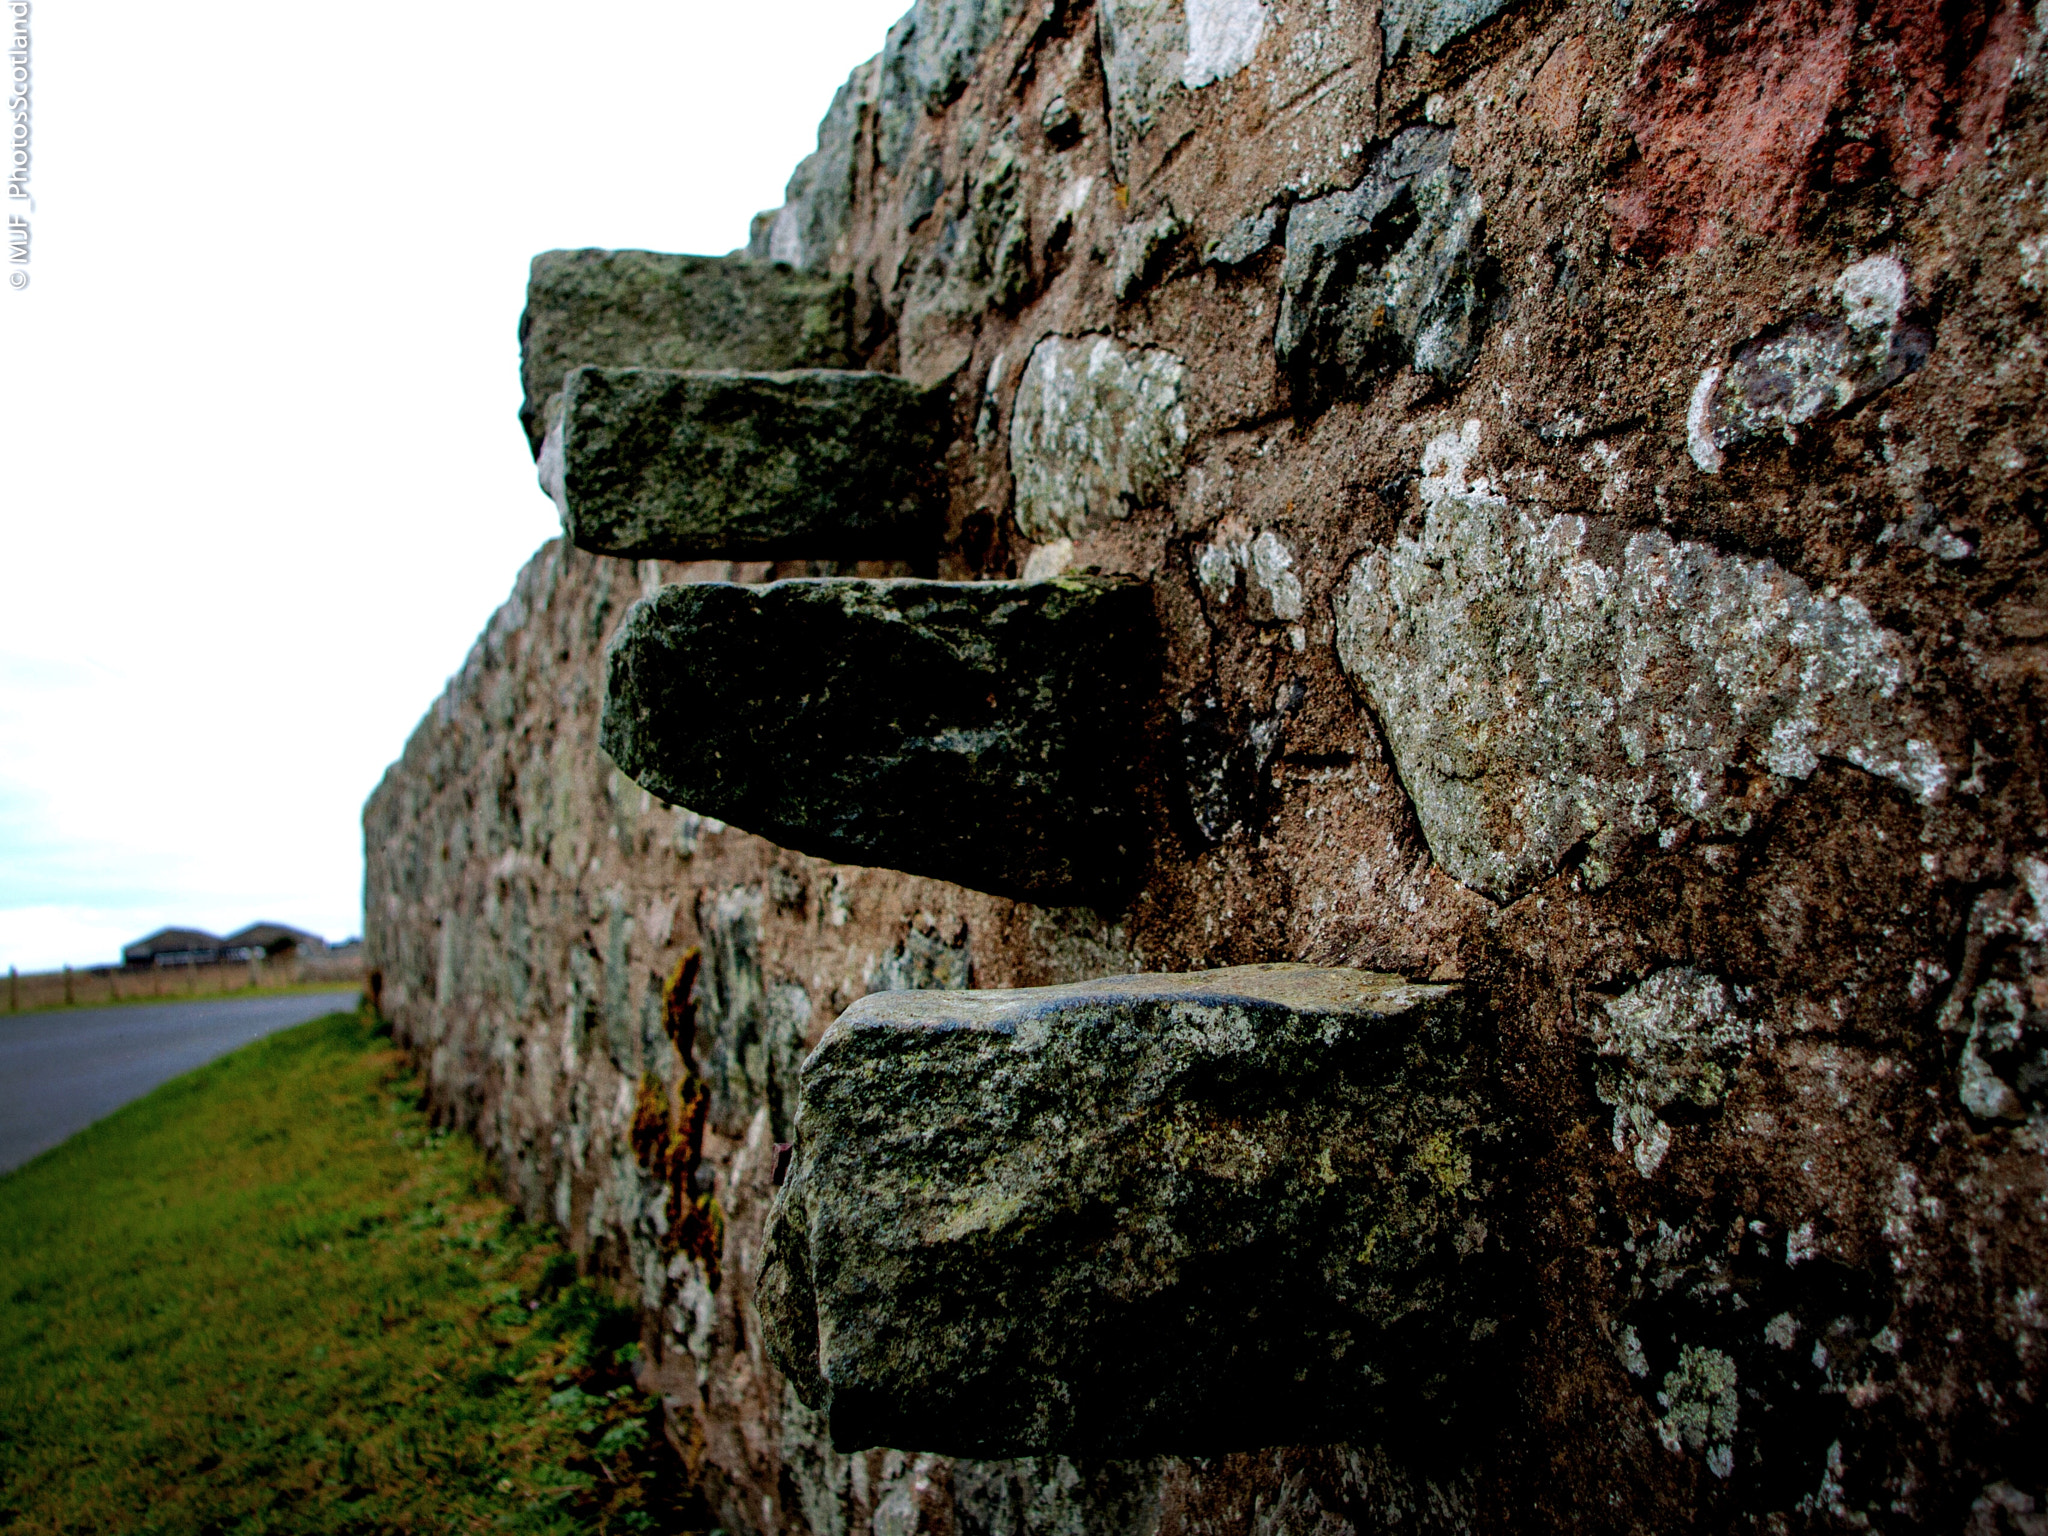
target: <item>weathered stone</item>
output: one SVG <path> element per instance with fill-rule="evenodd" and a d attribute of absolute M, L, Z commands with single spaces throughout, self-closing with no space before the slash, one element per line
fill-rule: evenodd
<path fill-rule="evenodd" d="M 799 1069 L 809 1032 L 812 1003 L 801 985 L 766 978 L 760 953 L 764 894 L 758 887 L 735 887 L 703 897 L 697 917 L 705 941 L 703 966 L 697 981 L 695 1054 L 710 1093 L 709 1122 L 722 1135 L 742 1139 L 756 1110 L 766 1108 L 775 1137 L 788 1136 L 796 1108 Z"/>
<path fill-rule="evenodd" d="M 2025 7 L 1995 0 L 1959 0 L 1937 5 L 1920 0 L 1790 0 L 1773 5 L 1711 5 L 1688 8 L 1654 30 L 1627 75 L 1616 111 L 1632 142 L 1629 164 L 1606 198 L 1617 248 L 1649 260 L 1719 245 L 1741 232 L 1789 242 L 1816 198 L 1889 180 L 1915 198 L 1983 163 L 2015 88 L 2038 68 L 2039 32 Z"/>
<path fill-rule="evenodd" d="M 624 771 L 656 794 L 808 853 L 936 876 L 978 889 L 1068 902 L 1108 900 L 1132 878 L 1140 849 L 1132 799 L 1133 712 L 1141 708 L 1152 651 L 1151 596 L 1138 584 L 1070 579 L 1038 583 L 827 580 L 789 580 L 756 587 L 711 583 L 668 586 L 632 610 L 609 654 L 603 747 Z"/>
<path fill-rule="evenodd" d="M 1695 462 L 1705 473 L 1718 473 L 1728 452 L 1770 436 L 1794 442 L 1799 428 L 1852 409 L 1920 369 L 1932 348 L 1932 334 L 1922 326 L 1901 320 L 1910 300 L 1907 275 L 1896 257 L 1878 255 L 1847 268 L 1833 287 L 1840 313 L 1807 313 L 1736 348 L 1729 364 L 1708 369 L 1695 387 L 1688 417 L 1688 447 Z"/>
<path fill-rule="evenodd" d="M 1137 98 L 1156 114 L 1141 140 L 1110 93 L 1103 4 L 1018 5 L 957 93 L 908 99 L 900 165 L 883 156 L 880 59 L 841 97 L 789 215 L 766 220 L 758 246 L 848 278 L 860 360 L 924 383 L 951 377 L 974 435 L 946 454 L 947 539 L 918 562 L 961 582 L 1099 570 L 1150 584 L 1164 652 L 1137 794 L 1160 838 L 1119 908 L 1043 907 L 884 868 L 836 866 L 661 802 L 598 751 L 605 640 L 660 581 L 764 580 L 806 567 L 634 564 L 550 544 L 393 768 L 366 815 L 365 937 L 392 1022 L 447 1122 L 474 1128 L 520 1206 L 641 1303 L 639 1368 L 721 1527 L 737 1536 L 1503 1536 L 1526 1531 L 1938 1530 L 2016 1536 L 2047 1507 L 2048 1315 L 2048 940 L 2029 870 L 2046 857 L 2048 496 L 2048 33 L 2035 0 L 1554 0 L 1510 8 L 1431 55 L 1410 26 L 1384 48 L 1381 2 L 1273 1 L 1249 68 L 1191 90 L 1194 13 L 1184 0 L 1111 7 L 1160 24 Z M 1486 1218 L 1526 1280 L 1525 1313 L 1485 1383 L 1504 1430 L 1306 1446 L 1191 1459 L 966 1461 L 887 1448 L 841 1454 L 766 1359 L 753 1292 L 797 1058 L 852 999 L 880 986 L 1026 986 L 1290 956 L 1484 983 L 1529 1188 Z M 1288 213 L 1365 180 L 1402 128 L 1457 128 L 1452 158 L 1484 196 L 1485 345 L 1455 386 L 1394 366 L 1320 410 L 1274 352 Z M 1013 523 L 1007 437 L 1019 380 L 1042 339 L 1104 333 L 1181 359 L 1186 461 L 1141 502 L 1103 497 L 1080 535 L 1029 542 Z M 1849 404 L 1728 444 L 1718 480 L 1687 456 L 1687 401 L 1702 373 L 1816 315 L 1847 330 Z M 1334 642 L 1348 576 L 1372 551 L 1417 579 L 1410 605 L 1419 677 L 1384 718 Z M 1952 785 L 1938 798 L 1822 754 L 1809 779 L 1771 770 L 1773 704 L 1735 675 L 1754 663 L 1780 700 L 1815 689 L 1816 743 L 1853 744 L 1867 702 L 1881 742 L 1927 743 Z M 1899 322 L 1940 328 L 1919 374 L 1859 396 L 1868 349 L 1830 285 L 1875 255 L 1914 283 Z M 1501 905 L 1430 855 L 1477 805 L 1473 859 L 1521 857 L 1520 807 L 1577 816 L 1580 781 L 1599 831 L 1530 829 L 1560 859 Z M 1425 444 L 1479 418 L 1495 512 L 1442 505 L 1444 458 L 1417 491 Z M 1123 234 L 1170 204 L 1189 231 L 1121 309 L 1112 289 Z M 1905 679 L 1888 700 L 1870 673 L 1838 699 L 1829 647 L 1871 633 Z M 693 1033 L 663 1028 L 662 991 L 689 949 L 702 951 Z M 671 1127 L 708 1110 L 697 1160 L 647 1153 L 665 1087 Z M 1635 608 L 1623 578 L 1664 561 L 1682 578 L 1663 607 Z M 1815 633 L 1771 652 L 1772 591 Z M 1671 808 L 1694 766 L 1717 800 L 1704 820 Z M 1584 518 L 1582 543 L 1532 555 L 1557 517 Z M 722 1213 L 716 1265 L 679 1227 Z M 1653 826 L 1635 825 L 1629 785 L 1652 778 Z"/>
<path fill-rule="evenodd" d="M 1120 168 L 1132 143 L 1146 135 L 1169 98 L 1182 87 L 1179 79 L 1186 65 L 1187 47 L 1186 17 L 1180 0 L 1100 0 L 1097 16 L 1114 149 Z"/>
<path fill-rule="evenodd" d="M 1196 1453 L 1374 1435 L 1390 1424 L 1440 1425 L 1458 1412 L 1462 1372 L 1503 1311 L 1482 1226 L 1496 1128 L 1484 1103 L 1481 1034 L 1461 991 L 1367 972 L 1269 964 L 1187 975 L 1141 975 L 1021 991 L 873 993 L 842 1013 L 804 1066 L 793 1163 L 771 1216 L 756 1294 L 771 1354 L 843 1449 L 884 1444 L 966 1455 Z"/>
<path fill-rule="evenodd" d="M 1271 205 L 1235 222 L 1205 248 L 1202 259 L 1209 264 L 1228 267 L 1241 266 L 1263 255 L 1281 239 L 1286 211 Z"/>
<path fill-rule="evenodd" d="M 890 30 L 882 52 L 855 70 L 838 93 L 820 126 L 817 151 L 802 161 L 786 186 L 784 205 L 756 216 L 747 252 L 752 260 L 784 263 L 807 271 L 824 272 L 842 251 L 854 213 L 855 162 L 864 121 L 871 113 L 875 123 L 873 142 L 883 168 L 893 171 L 903 166 L 919 119 L 958 98 L 983 53 L 998 38 L 1017 6 L 1017 0 L 919 0 Z"/>
<path fill-rule="evenodd" d="M 1037 543 L 1077 535 L 1092 527 L 1162 501 L 1182 467 L 1189 432 L 1182 400 L 1187 370 L 1179 357 L 1157 349 L 1126 349 L 1107 336 L 1049 337 L 1035 345 L 1019 383 L 1010 420 L 1010 463 L 1016 486 L 1016 517 L 1019 528 Z"/>
<path fill-rule="evenodd" d="M 1936 1020 L 1943 1032 L 1963 1036 L 1956 1082 L 1958 1100 L 1979 1122 L 2021 1121 L 2048 1111 L 2048 864 L 2032 856 L 2017 860 L 2018 884 L 1980 896 L 1972 912 L 1957 981 Z"/>
<path fill-rule="evenodd" d="M 1747 990 L 1683 966 L 1658 972 L 1606 1004 L 1594 1017 L 1591 1034 L 1596 1054 L 1595 1075 L 1600 1099 L 1614 1107 L 1613 1140 L 1616 1151 L 1629 1154 L 1645 1179 L 1656 1174 L 1671 1146 L 1672 1130 L 1662 1116 L 1674 1104 L 1701 1111 L 1719 1106 L 1728 1096 L 1734 1071 L 1754 1048 L 1755 1024 L 1746 1014 Z"/>
<path fill-rule="evenodd" d="M 1380 14 L 1385 56 L 1390 62 L 1407 52 L 1419 50 L 1435 55 L 1456 38 L 1466 35 L 1509 8 L 1516 0 L 1382 0 Z"/>
<path fill-rule="evenodd" d="M 1275 337 L 1277 356 L 1311 403 L 1354 390 L 1377 376 L 1405 365 L 1453 384 L 1464 377 L 1478 354 L 1486 323 L 1483 207 L 1467 172 L 1452 164 L 1453 131 L 1427 127 L 1406 130 L 1388 144 L 1358 186 L 1296 205 L 1288 217 L 1281 306 Z"/>
<path fill-rule="evenodd" d="M 1135 140 L 1143 138 L 1170 99 L 1179 92 L 1197 90 L 1244 71 L 1252 62 L 1273 18 L 1267 4 L 1253 0 L 1102 0 L 1097 12 L 1114 139 L 1121 157 Z"/>
<path fill-rule="evenodd" d="M 1271 528 L 1254 534 L 1234 517 L 1217 527 L 1211 541 L 1196 553 L 1196 575 L 1205 593 L 1220 604 L 1227 604 L 1236 596 L 1240 571 L 1244 574 L 1248 609 L 1255 621 L 1263 623 L 1294 623 L 1304 617 L 1304 595 L 1293 551 Z"/>
<path fill-rule="evenodd" d="M 717 557 L 876 558 L 917 552 L 935 539 L 939 501 L 934 483 L 943 441 L 944 396 L 888 374 L 834 370 L 752 373 L 580 368 L 568 376 L 561 415 L 542 452 L 541 478 L 560 509 L 565 533 L 577 546 L 600 554 L 685 560 Z"/>
<path fill-rule="evenodd" d="M 902 163 L 918 118 L 939 110 L 960 96 L 983 52 L 995 41 L 1018 6 L 1019 0 L 919 0 L 890 30 L 881 58 L 876 141 L 882 164 L 892 168 Z"/>
<path fill-rule="evenodd" d="M 1478 422 L 1434 440 L 1423 459 L 1423 532 L 1359 560 L 1338 603 L 1338 654 L 1376 712 L 1435 859 L 1457 879 L 1498 899 L 1515 897 L 1553 872 L 1576 846 L 1587 844 L 1586 874 L 1598 885 L 1625 846 L 1656 835 L 1669 847 L 1693 824 L 1740 835 L 1787 781 L 1809 778 L 1824 757 L 1851 762 L 1931 803 L 1945 794 L 1950 774 L 1909 692 L 1914 670 L 1907 647 L 1851 596 L 1824 596 L 1775 564 L 1577 516 L 1516 509 L 1484 479 L 1468 477 L 1480 442 Z"/>
<path fill-rule="evenodd" d="M 520 330 L 524 395 L 520 419 L 537 454 L 554 415 L 567 371 L 580 366 L 764 370 L 847 367 L 851 364 L 851 292 L 844 279 L 806 275 L 731 258 L 590 249 L 546 252 L 534 258 Z"/>
<path fill-rule="evenodd" d="M 1129 224 L 1119 233 L 1112 282 L 1113 291 L 1120 301 L 1127 301 L 1158 275 L 1166 256 L 1186 232 L 1186 227 L 1169 205 L 1163 205 L 1148 218 Z"/>
<path fill-rule="evenodd" d="M 1236 74 L 1251 66 L 1272 18 L 1264 0 L 1186 0 L 1187 50 L 1181 78 L 1186 89 L 1196 90 Z"/>

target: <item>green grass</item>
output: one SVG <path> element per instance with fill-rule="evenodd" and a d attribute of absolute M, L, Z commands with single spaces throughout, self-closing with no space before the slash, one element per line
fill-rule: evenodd
<path fill-rule="evenodd" d="M 520 1222 L 493 1191 L 490 1167 L 471 1139 L 431 1128 L 404 1063 L 361 1017 L 341 1013 L 274 1036 L 170 1083 L 0 1181 L 0 1528 L 10 1532 L 268 1533 L 673 1531 L 703 1527 L 654 1405 L 631 1384 L 638 1329 L 633 1312 L 587 1280 L 548 1234 Z"/>

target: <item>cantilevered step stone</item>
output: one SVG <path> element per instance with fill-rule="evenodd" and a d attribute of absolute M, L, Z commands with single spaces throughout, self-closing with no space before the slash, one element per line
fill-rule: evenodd
<path fill-rule="evenodd" d="M 1439 1435 L 1465 1411 L 1472 1368 L 1504 1305 L 1482 1215 L 1498 1133 L 1484 1096 L 1483 1019 L 1458 989 L 1365 972 L 1277 964 L 1012 991 L 877 993 L 854 1001 L 803 1065 L 792 1159 L 772 1212 L 755 1294 L 770 1355 L 844 1450 L 883 1446 L 964 1456 L 1195 1454 L 1416 1432 Z"/>
<path fill-rule="evenodd" d="M 610 648 L 602 746 L 620 768 L 658 796 L 801 851 L 849 863 L 887 866 L 1002 894 L 1065 902 L 1105 902 L 1129 885 L 1140 852 L 1132 757 L 1157 663 L 1151 594 L 1143 585 L 1092 579 L 991 583 L 806 578 L 753 586 L 712 583 L 667 586 L 629 612 Z"/>
<path fill-rule="evenodd" d="M 566 373 L 579 366 L 641 366 L 683 370 L 841 368 L 853 366 L 851 288 L 844 279 L 818 276 L 763 262 L 629 250 L 548 251 L 534 258 L 520 330 L 523 392 L 521 419 L 536 454 L 557 411 Z"/>
<path fill-rule="evenodd" d="M 808 370 L 766 374 L 582 367 L 567 374 L 559 417 L 542 449 L 539 469 L 573 544 L 593 552 L 636 558 L 887 558 L 932 549 L 943 497 L 944 396 L 896 376 L 860 371 Z"/>

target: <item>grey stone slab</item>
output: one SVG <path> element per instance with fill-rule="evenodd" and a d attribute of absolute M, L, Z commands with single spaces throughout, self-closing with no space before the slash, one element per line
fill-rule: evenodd
<path fill-rule="evenodd" d="M 1140 584 L 1088 579 L 978 583 L 830 578 L 744 586 L 714 583 L 669 586 L 634 607 L 610 649 L 602 745 L 621 768 L 657 796 L 804 852 L 849 863 L 887 866 L 997 893 L 1049 901 L 1104 902 L 1119 894 L 1133 875 L 1141 847 L 1132 769 L 1145 699 L 1156 684 L 1156 631 L 1150 592 Z"/>
<path fill-rule="evenodd" d="M 1426 51 L 1434 56 L 1451 42 L 1475 30 L 1512 6 L 1516 0 L 1382 0 L 1380 11 L 1385 57 L 1390 61 L 1409 51 Z"/>
<path fill-rule="evenodd" d="M 1275 342 L 1278 359 L 1310 401 L 1342 396 L 1403 365 L 1454 384 L 1470 370 L 1483 338 L 1488 313 L 1483 272 L 1484 219 L 1482 203 L 1467 172 L 1452 163 L 1453 130 L 1423 127 L 1406 130 L 1385 145 L 1358 186 L 1295 205 L 1287 221 L 1281 304 Z"/>
<path fill-rule="evenodd" d="M 847 367 L 853 363 L 851 290 L 845 279 L 809 274 L 750 260 L 624 250 L 583 249 L 544 252 L 532 261 L 526 307 L 521 322 L 522 424 L 538 454 L 569 370 L 583 365 L 758 370 Z"/>
<path fill-rule="evenodd" d="M 1360 971 L 1271 964 L 1184 975 L 1140 975 L 1020 991 L 871 993 L 844 1011 L 803 1066 L 793 1160 L 771 1216 L 756 1295 L 770 1353 L 843 1450 L 878 1445 L 967 1456 L 1192 1454 L 1376 1436 L 1393 1424 L 1426 1431 L 1460 1417 L 1468 1374 L 1507 1305 L 1483 1219 L 1500 1131 L 1487 1104 L 1483 1016 L 1458 988 Z"/>
<path fill-rule="evenodd" d="M 890 374 L 836 370 L 750 373 L 584 367 L 568 375 L 560 417 L 541 453 L 541 477 L 561 511 L 565 534 L 578 548 L 632 558 L 882 558 L 928 551 L 936 540 L 943 493 L 939 472 L 945 437 L 945 396 Z"/>

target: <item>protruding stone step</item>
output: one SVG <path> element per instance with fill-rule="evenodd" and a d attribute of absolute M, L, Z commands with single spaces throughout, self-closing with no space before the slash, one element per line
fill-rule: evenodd
<path fill-rule="evenodd" d="M 969 1457 L 1189 1454 L 1381 1436 L 1390 1425 L 1430 1434 L 1461 1415 L 1463 1380 L 1510 1301 L 1500 1290 L 1484 1215 L 1499 1132 L 1486 1101 L 1482 1016 L 1457 988 L 1360 971 L 1275 964 L 1010 991 L 875 993 L 853 1002 L 803 1065 L 793 1155 L 770 1219 L 755 1295 L 770 1354 L 807 1404 L 825 1413 L 839 1450 L 880 1446 Z"/>
<path fill-rule="evenodd" d="M 582 367 L 567 375 L 560 415 L 541 451 L 540 478 L 561 509 L 565 533 L 580 549 L 633 558 L 887 558 L 935 548 L 943 502 L 944 394 L 888 374 L 837 370 L 749 373 Z"/>
<path fill-rule="evenodd" d="M 567 371 L 583 365 L 767 371 L 806 368 L 843 368 L 853 366 L 851 289 L 845 281 L 744 259 L 589 249 L 546 252 L 534 258 L 520 334 L 524 391 L 521 419 L 536 455 L 556 411 Z"/>
<path fill-rule="evenodd" d="M 1001 894 L 1072 903 L 1111 901 L 1133 878 L 1141 849 L 1133 762 L 1157 663 L 1152 597 L 1143 585 L 1098 579 L 981 583 L 830 578 L 746 586 L 718 583 L 669 585 L 631 610 L 610 649 L 602 745 L 622 770 L 658 796 L 801 851 L 845 862 L 887 866 Z"/>

